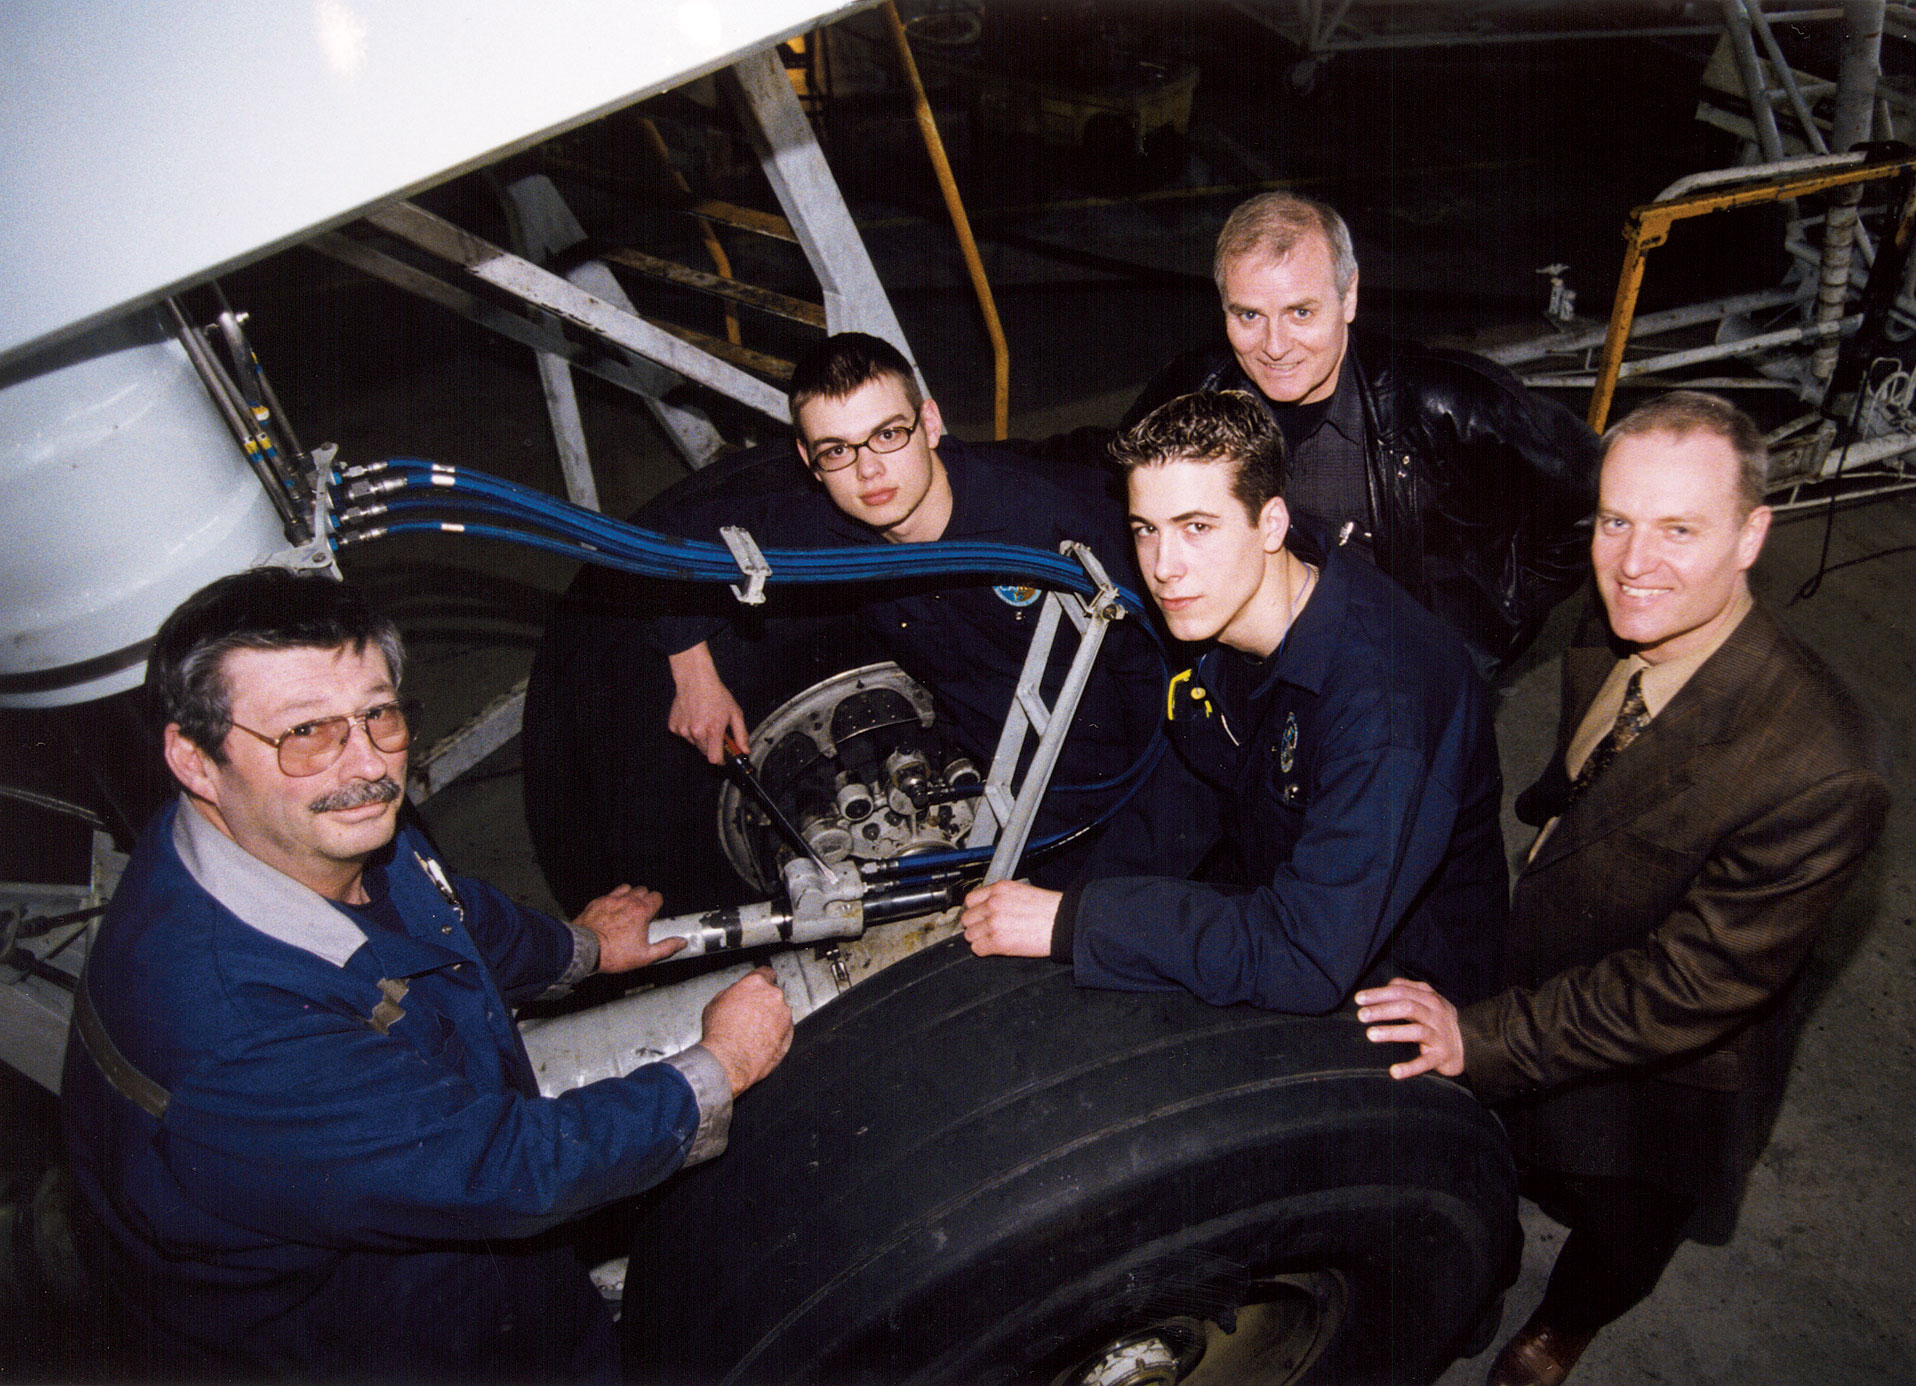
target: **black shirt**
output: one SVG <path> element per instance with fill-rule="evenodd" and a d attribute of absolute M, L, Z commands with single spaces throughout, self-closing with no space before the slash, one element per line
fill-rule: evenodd
<path fill-rule="evenodd" d="M 1340 369 L 1339 381 L 1331 396 L 1314 404 L 1284 404 L 1265 401 L 1285 438 L 1290 461 L 1290 475 L 1283 494 L 1294 518 L 1334 547 L 1349 547 L 1374 563 L 1372 539 L 1375 523 L 1369 492 L 1363 412 L 1353 369 Z"/>

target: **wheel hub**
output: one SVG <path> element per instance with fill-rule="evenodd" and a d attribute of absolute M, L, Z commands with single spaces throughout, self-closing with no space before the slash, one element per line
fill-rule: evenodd
<path fill-rule="evenodd" d="M 974 822 L 974 800 L 983 788 L 981 768 L 949 744 L 937 722 L 931 693 L 888 662 L 849 670 L 805 690 L 768 716 L 751 734 L 753 768 L 784 813 L 824 862 L 877 862 L 963 846 Z M 781 858 L 790 850 L 759 810 L 730 783 L 719 793 L 719 841 L 739 877 L 758 892 L 770 892 L 779 880 Z"/>
<path fill-rule="evenodd" d="M 1077 1386 L 1176 1386 L 1203 1354 L 1203 1339 L 1189 1328 L 1167 1326 L 1128 1336 L 1111 1345 L 1105 1353 L 1076 1378 Z"/>
<path fill-rule="evenodd" d="M 1301 1379 L 1342 1325 L 1345 1308 L 1345 1284 L 1335 1272 L 1324 1271 L 1274 1276 L 1251 1283 L 1237 1309 L 1214 1320 L 1180 1316 L 1134 1330 L 1103 1345 L 1053 1381 L 1053 1386 L 1285 1386 Z"/>

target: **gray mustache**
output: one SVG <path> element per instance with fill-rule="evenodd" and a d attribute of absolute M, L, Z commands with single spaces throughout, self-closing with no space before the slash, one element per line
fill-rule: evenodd
<path fill-rule="evenodd" d="M 393 778 L 383 777 L 374 781 L 354 781 L 314 800 L 308 807 L 315 814 L 361 807 L 372 803 L 389 803 L 397 799 L 403 790 Z"/>

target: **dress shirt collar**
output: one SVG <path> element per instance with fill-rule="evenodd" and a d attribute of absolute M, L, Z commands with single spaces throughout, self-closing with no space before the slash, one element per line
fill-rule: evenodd
<path fill-rule="evenodd" d="M 1733 596 L 1728 617 L 1707 644 L 1677 658 L 1651 665 L 1634 652 L 1620 659 L 1603 682 L 1573 737 L 1565 758 L 1565 768 L 1573 779 L 1591 753 L 1614 724 L 1632 674 L 1643 672 L 1640 687 L 1648 714 L 1653 721 L 1695 674 L 1722 646 L 1749 615 L 1754 603 L 1746 587 Z"/>
<path fill-rule="evenodd" d="M 1706 645 L 1685 655 L 1652 665 L 1633 654 L 1629 660 L 1645 670 L 1642 689 L 1648 711 L 1654 718 L 1723 644 L 1748 615 L 1754 604 L 1746 587 L 1733 594 L 1726 618 Z"/>

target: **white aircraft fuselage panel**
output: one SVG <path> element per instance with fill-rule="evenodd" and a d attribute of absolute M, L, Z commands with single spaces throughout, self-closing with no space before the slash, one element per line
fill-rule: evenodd
<path fill-rule="evenodd" d="M 0 50 L 8 55 L 0 109 L 7 154 L 0 161 L 0 367 L 37 348 L 347 221 L 374 204 L 427 187 L 872 3 L 811 0 L 183 0 L 153 5 L 66 0 L 0 6 Z"/>

